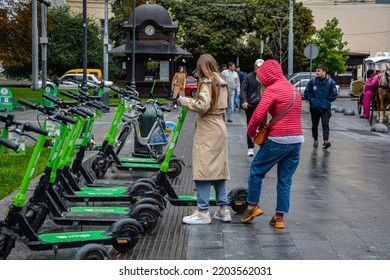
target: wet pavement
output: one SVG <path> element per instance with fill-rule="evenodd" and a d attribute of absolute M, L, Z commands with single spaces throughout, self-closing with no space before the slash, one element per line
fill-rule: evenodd
<path fill-rule="evenodd" d="M 310 114 L 308 104 L 303 102 L 302 121 L 305 141 L 302 145 L 301 160 L 293 179 L 290 213 L 285 216 L 285 230 L 276 230 L 269 225 L 269 221 L 274 213 L 276 198 L 276 168 L 272 169 L 264 179 L 260 204 L 265 214 L 254 219 L 252 223 L 243 225 L 239 221 L 243 214 L 232 213 L 232 223 L 225 223 L 215 220 L 209 225 L 186 225 L 181 223 L 183 216 L 193 213 L 194 207 L 168 206 L 156 229 L 152 233 L 142 236 L 136 247 L 131 251 L 121 256 L 122 259 L 155 260 L 153 259 L 182 260 L 227 259 L 306 260 L 361 260 L 390 260 L 390 190 L 389 185 L 390 135 L 370 131 L 369 122 L 356 116 L 346 116 L 341 113 L 332 112 L 330 139 L 332 147 L 325 151 L 312 146 Z M 246 123 L 244 111 L 237 111 L 233 117 L 234 123 L 227 123 L 229 146 L 229 159 L 231 178 L 228 182 L 228 190 L 238 187 L 247 187 L 247 179 L 251 158 L 246 156 Z M 183 173 L 171 183 L 178 194 L 194 194 L 191 167 L 191 148 L 195 114 L 189 113 L 186 120 L 174 154 L 186 162 Z M 19 242 L 8 259 L 54 259 L 53 252 L 32 252 Z M 95 122 L 94 133 L 97 143 L 101 142 L 113 115 L 112 111 Z M 342 89 L 340 96 L 333 104 L 339 107 L 356 110 L 357 102 L 355 98 L 348 97 L 348 89 Z M 125 173 L 112 168 L 107 172 L 107 180 L 131 180 L 135 176 L 140 176 L 139 172 Z M 33 119 L 33 111 L 14 113 L 20 121 Z M 12 196 L 0 201 L 0 214 L 3 216 L 12 198 Z M 47 220 L 42 230 L 62 228 Z M 56 257 L 60 259 L 67 259 L 70 253 L 65 250 Z M 166 115 L 166 120 L 175 120 L 177 115 L 175 111 Z M 89 152 L 87 157 L 92 158 L 96 152 Z M 212 215 L 217 208 L 212 206 L 210 211 Z M 37 183 L 33 180 L 32 187 Z M 90 160 L 84 163 L 90 164 Z"/>

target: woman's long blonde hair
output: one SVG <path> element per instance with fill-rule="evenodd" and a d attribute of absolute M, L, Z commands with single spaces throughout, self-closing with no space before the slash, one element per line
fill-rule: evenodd
<path fill-rule="evenodd" d="M 219 77 L 222 78 L 219 72 L 219 68 L 218 64 L 214 58 L 209 54 L 204 54 L 199 57 L 197 62 L 196 71 L 199 77 L 198 82 L 198 90 L 200 90 L 200 85 L 205 78 L 211 80 L 212 90 L 211 109 L 214 109 L 216 103 L 218 98 L 221 85 Z"/>

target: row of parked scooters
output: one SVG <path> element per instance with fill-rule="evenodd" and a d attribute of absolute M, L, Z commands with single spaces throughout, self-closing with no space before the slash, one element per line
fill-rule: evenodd
<path fill-rule="evenodd" d="M 22 135 L 31 132 L 39 134 L 27 169 L 19 189 L 7 211 L 5 219 L 0 224 L 0 259 L 7 259 L 18 238 L 31 249 L 36 251 L 51 250 L 57 255 L 59 249 L 78 248 L 72 259 L 111 259 L 119 253 L 124 253 L 133 249 L 137 244 L 141 234 L 150 233 L 156 228 L 166 206 L 166 200 L 177 206 L 185 206 L 196 205 L 196 196 L 178 196 L 172 186 L 170 179 L 179 176 L 184 164 L 181 160 L 176 158 L 173 154 L 187 111 L 181 110 L 176 125 L 168 126 L 160 114 L 146 137 L 140 135 L 139 118 L 149 107 L 162 112 L 170 110 L 152 100 L 141 106 L 135 91 L 111 88 L 119 93 L 120 100 L 111 125 L 92 165 L 96 177 L 101 178 L 112 164 L 123 170 L 150 170 L 157 171 L 155 178 L 143 178 L 130 182 L 99 183 L 82 164 L 90 141 L 94 120 L 102 111 L 111 109 L 100 101 L 100 94 L 92 96 L 80 89 L 77 93 L 60 92 L 74 101 L 65 101 L 53 95 L 43 94 L 44 99 L 51 101 L 49 106 L 34 104 L 26 100 L 17 100 L 22 105 L 38 111 L 45 117 L 41 127 L 18 122 L 13 115 L 0 116 L 0 121 L 5 123 L 0 140 L 0 153 L 4 146 L 16 151 L 20 148 L 6 138 L 10 128 Z M 45 169 L 31 197 L 27 202 L 26 194 L 31 182 L 31 177 L 49 134 L 47 122 L 59 123 L 59 136 L 55 137 Z M 121 158 L 119 154 L 132 130 L 136 134 L 138 141 L 150 151 L 148 158 Z M 229 193 L 231 206 L 238 214 L 246 210 L 246 189 L 238 188 Z M 62 225 L 59 231 L 38 233 L 48 216 L 56 224 Z M 99 202 L 112 202 L 112 206 L 101 206 Z M 72 226 L 73 231 L 65 231 L 64 225 Z M 215 197 L 211 197 L 210 205 L 215 205 Z M 121 120 L 125 123 L 118 132 Z M 98 230 L 90 230 L 94 226 L 100 226 Z M 77 144 L 77 140 L 82 136 L 81 144 Z"/>

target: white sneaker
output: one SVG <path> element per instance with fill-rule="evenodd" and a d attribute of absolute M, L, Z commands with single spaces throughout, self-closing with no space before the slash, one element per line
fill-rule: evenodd
<path fill-rule="evenodd" d="M 182 221 L 187 224 L 210 224 L 211 222 L 210 214 L 209 212 L 205 213 L 199 211 L 195 211 L 192 215 L 188 216 L 185 216 Z"/>
<path fill-rule="evenodd" d="M 247 154 L 247 156 L 253 157 L 254 156 L 254 152 L 252 148 L 249 148 Z"/>
<path fill-rule="evenodd" d="M 177 109 L 177 105 L 173 105 L 175 106 L 172 108 Z"/>
<path fill-rule="evenodd" d="M 220 220 L 224 222 L 229 222 L 231 221 L 231 217 L 230 212 L 229 210 L 220 210 L 222 209 L 218 210 L 218 211 L 214 213 L 214 219 Z"/>

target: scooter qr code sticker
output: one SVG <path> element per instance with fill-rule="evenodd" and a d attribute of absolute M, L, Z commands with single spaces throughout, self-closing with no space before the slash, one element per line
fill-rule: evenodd
<path fill-rule="evenodd" d="M 61 136 L 60 135 L 60 124 L 49 119 L 47 119 L 46 122 L 46 130 L 50 132 L 49 133 L 48 136 L 53 137 Z"/>
<path fill-rule="evenodd" d="M 25 155 L 26 153 L 25 141 L 24 136 L 17 133 L 12 129 L 9 129 L 9 131 L 8 140 L 15 144 L 17 144 L 19 147 L 18 151 L 16 152 L 10 149 L 9 150 L 9 155 L 17 156 L 20 155 Z"/>

